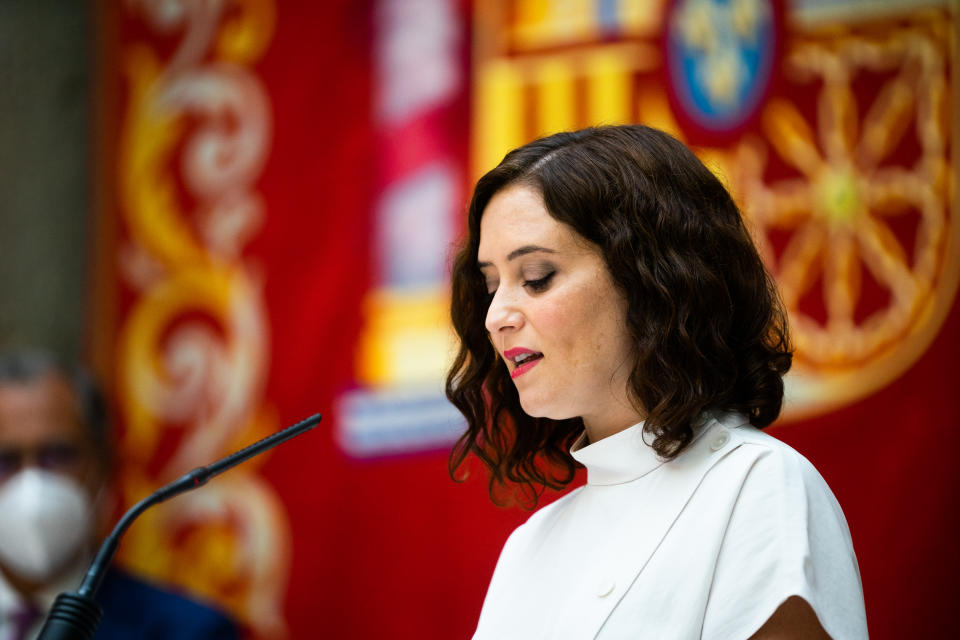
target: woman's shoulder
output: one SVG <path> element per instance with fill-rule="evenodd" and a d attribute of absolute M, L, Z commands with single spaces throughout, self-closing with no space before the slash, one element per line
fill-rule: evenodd
<path fill-rule="evenodd" d="M 670 475 L 670 485 L 681 479 L 696 481 L 689 498 L 717 505 L 723 503 L 733 510 L 733 518 L 764 528 L 774 527 L 783 531 L 806 529 L 813 519 L 815 528 L 826 526 L 842 539 L 849 541 L 846 522 L 840 505 L 824 478 L 807 458 L 786 443 L 751 425 L 746 417 L 739 414 L 720 414 L 705 423 L 688 450 L 663 467 L 663 473 Z"/>
<path fill-rule="evenodd" d="M 784 442 L 747 424 L 729 428 L 730 438 L 738 443 L 727 458 L 732 468 L 739 459 L 740 477 L 718 555 L 705 627 L 711 637 L 746 637 L 760 626 L 787 597 L 798 596 L 810 603 L 830 636 L 840 638 L 866 637 L 859 571 L 848 526 L 840 505 L 824 479 L 807 458 Z M 736 612 L 733 603 L 743 602 L 752 597 L 755 605 L 749 610 Z M 722 461 L 710 473 L 725 473 L 725 465 Z"/>
<path fill-rule="evenodd" d="M 747 479 L 754 482 L 777 487 L 790 487 L 816 493 L 827 493 L 833 500 L 833 495 L 826 482 L 814 465 L 801 453 L 789 445 L 766 432 L 746 423 L 730 429 L 731 435 L 739 441 L 741 451 L 740 455 L 753 459 Z"/>
<path fill-rule="evenodd" d="M 806 458 L 799 452 L 786 443 L 767 432 L 751 425 L 746 419 L 741 423 L 737 423 L 733 426 L 726 427 L 737 436 L 742 443 L 756 448 L 761 452 L 766 452 L 771 455 L 793 460 L 802 461 L 809 464 Z"/>
<path fill-rule="evenodd" d="M 750 459 L 757 468 L 757 472 L 769 472 L 779 469 L 820 478 L 819 473 L 806 457 L 786 443 L 751 424 L 748 417 L 742 414 L 733 412 L 708 412 L 703 419 L 702 425 L 688 449 L 707 449 L 721 453 L 737 450 L 736 460 Z M 728 456 L 720 456 L 716 463 Z"/>

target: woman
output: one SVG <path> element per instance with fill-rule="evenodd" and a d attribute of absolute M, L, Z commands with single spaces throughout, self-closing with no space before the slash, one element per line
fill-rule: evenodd
<path fill-rule="evenodd" d="M 515 149 L 478 182 L 469 208 L 468 235 L 453 265 L 452 319 L 462 344 L 447 379 L 447 395 L 467 418 L 468 428 L 451 455 L 452 473 L 474 452 L 490 469 L 492 497 L 504 486 L 520 486 L 534 502 L 544 487 L 561 488 L 572 481 L 577 464 L 587 468 L 587 484 L 540 510 L 512 534 L 503 549 L 485 600 L 475 638 L 865 638 L 866 627 L 859 573 L 846 522 L 832 493 L 808 460 L 760 430 L 778 417 L 790 355 L 784 316 L 775 289 L 725 188 L 684 145 L 663 133 L 643 126 L 620 126 L 557 134 Z"/>

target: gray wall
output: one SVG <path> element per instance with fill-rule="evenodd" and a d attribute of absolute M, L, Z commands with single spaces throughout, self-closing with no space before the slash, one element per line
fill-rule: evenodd
<path fill-rule="evenodd" d="M 91 122 L 90 94 L 92 78 L 89 5 L 81 0 L 0 0 L 0 346 L 27 344 L 50 348 L 69 358 L 79 356 L 83 339 L 91 204 L 90 136 Z"/>

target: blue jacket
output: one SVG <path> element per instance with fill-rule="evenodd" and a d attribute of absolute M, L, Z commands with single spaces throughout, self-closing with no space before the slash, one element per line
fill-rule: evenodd
<path fill-rule="evenodd" d="M 228 617 L 216 610 L 147 583 L 121 571 L 111 569 L 105 577 L 97 597 L 104 611 L 96 636 L 96 640 L 125 640 L 129 639 L 146 640 L 237 640 L 240 636 L 237 629 Z"/>

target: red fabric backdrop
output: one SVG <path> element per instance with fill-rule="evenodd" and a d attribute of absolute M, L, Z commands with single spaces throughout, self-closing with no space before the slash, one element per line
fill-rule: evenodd
<path fill-rule="evenodd" d="M 344 449 L 340 398 L 351 389 L 377 387 L 362 376 L 358 344 L 365 332 L 370 290 L 386 287 L 377 235 L 379 194 L 434 156 L 461 167 L 454 179 L 458 204 L 449 210 L 456 231 L 470 171 L 472 104 L 476 105 L 470 59 L 472 6 L 443 2 L 456 88 L 399 123 L 377 111 L 383 82 L 378 52 L 389 13 L 386 2 L 229 2 L 205 17 L 192 10 L 148 19 L 147 1 L 105 7 L 102 109 L 102 238 L 94 345 L 101 372 L 116 392 L 124 458 L 119 480 L 127 503 L 180 470 L 171 465 L 190 435 L 225 431 L 210 452 L 223 455 L 256 436 L 320 411 L 325 416 L 320 428 L 277 450 L 247 472 L 236 493 L 261 498 L 267 516 L 244 516 L 241 499 L 222 502 L 223 511 L 179 527 L 173 511 L 138 526 L 164 532 L 141 535 L 124 547 L 125 565 L 231 608 L 256 637 L 461 638 L 471 634 L 501 545 L 528 512 L 491 506 L 484 475 L 477 467 L 463 485 L 449 480 L 443 437 L 373 455 L 354 455 Z M 847 515 L 860 562 L 871 634 L 876 638 L 948 637 L 957 594 L 960 479 L 954 465 L 960 446 L 959 374 L 960 314 L 956 300 L 930 347 L 895 380 L 872 394 L 822 414 L 770 429 L 810 458 L 831 485 Z M 218 249 L 201 228 L 206 196 L 190 186 L 187 145 L 208 120 L 229 132 L 242 128 L 250 96 L 220 111 L 174 111 L 159 123 L 174 136 L 172 146 L 138 174 L 133 149 L 156 147 L 150 135 L 127 148 L 137 117 L 131 66 L 137 47 L 147 47 L 162 73 L 140 75 L 159 91 L 185 72 L 227 61 L 243 69 L 269 105 L 262 163 L 249 170 L 243 186 L 263 207 L 235 252 Z M 137 311 L 177 267 L 168 254 L 156 253 L 134 220 L 159 198 L 150 175 L 171 180 L 175 212 L 203 255 L 196 264 L 225 266 L 254 291 L 210 310 L 202 294 L 167 317 L 143 359 L 136 359 Z M 231 367 L 250 367 L 252 383 L 240 383 L 223 372 L 194 413 L 154 409 L 137 398 L 140 366 L 174 389 L 186 384 L 190 367 L 177 369 L 177 330 L 194 323 L 209 330 L 201 343 L 206 376 Z M 236 557 L 252 553 L 242 542 L 250 531 L 260 531 L 282 549 L 270 589 Z M 250 305 L 264 346 L 260 357 L 240 362 L 221 355 L 247 353 L 241 300 Z M 210 44 L 233 23 L 269 25 L 231 49 Z M 283 623 L 267 626 L 249 594 L 274 589 Z M 218 423 L 212 419 L 231 385 L 239 385 L 247 404 Z M 177 68 L 172 62 L 188 36 L 205 43 L 190 63 Z M 236 570 L 196 561 L 199 554 Z M 419 134 L 435 140 L 418 151 Z"/>

